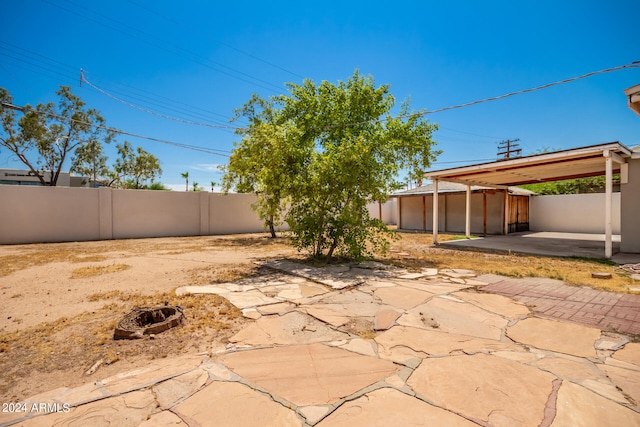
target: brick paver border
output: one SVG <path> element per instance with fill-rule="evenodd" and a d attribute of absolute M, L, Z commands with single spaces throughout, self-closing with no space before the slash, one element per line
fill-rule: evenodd
<path fill-rule="evenodd" d="M 577 323 L 607 331 L 631 335 L 640 335 L 640 295 L 624 294 L 596 290 L 588 287 L 569 286 L 559 280 L 539 278 L 511 278 L 492 275 L 484 275 L 476 279 L 490 283 L 479 289 L 484 292 L 495 293 L 513 298 L 528 305 L 536 314 L 546 317 Z"/>

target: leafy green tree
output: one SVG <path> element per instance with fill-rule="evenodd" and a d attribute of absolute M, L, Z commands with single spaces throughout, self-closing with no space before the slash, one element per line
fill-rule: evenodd
<path fill-rule="evenodd" d="M 592 177 L 578 178 L 558 181 L 537 183 L 521 185 L 520 187 L 533 191 L 541 195 L 577 194 L 603 192 L 606 185 L 606 180 L 605 176 L 594 176 Z M 550 153 L 560 150 L 548 147 L 531 152 L 531 155 Z M 613 174 L 613 180 L 618 183 L 620 179 L 620 174 Z"/>
<path fill-rule="evenodd" d="M 157 190 L 170 191 L 170 189 L 163 184 L 159 182 L 153 182 L 148 186 L 147 185 L 146 189 L 153 190 Z"/>
<path fill-rule="evenodd" d="M 95 187 L 99 178 L 109 177 L 109 170 L 107 166 L 107 161 L 108 157 L 104 155 L 101 143 L 97 140 L 92 140 L 85 144 L 78 147 L 75 152 L 76 156 L 72 165 L 70 171 L 83 176 L 91 176 L 92 187 Z"/>
<path fill-rule="evenodd" d="M 62 86 L 56 93 L 59 98 L 57 106 L 52 103 L 39 104 L 34 108 L 28 105 L 24 107 L 10 107 L 14 101 L 6 89 L 0 87 L 0 120 L 2 124 L 3 133 L 0 137 L 0 144 L 14 154 L 39 180 L 41 184 L 55 186 L 65 163 L 69 160 L 75 165 L 77 158 L 83 156 L 83 147 L 95 141 L 101 141 L 108 143 L 113 139 L 114 133 L 104 126 L 105 121 L 97 110 L 85 108 L 85 103 L 77 96 L 72 93 L 70 87 Z M 16 121 L 16 110 L 22 110 L 23 116 Z"/>
<path fill-rule="evenodd" d="M 121 145 L 116 145 L 119 157 L 116 160 L 113 173 L 115 185 L 122 188 L 139 189 L 146 188 L 146 182 L 149 181 L 153 182 L 162 172 L 158 159 L 153 155 L 139 147 L 134 150 L 131 144 L 127 140 Z"/>
<path fill-rule="evenodd" d="M 334 84 L 324 81 L 318 84 L 306 78 L 301 85 L 288 83 L 289 93 L 264 100 L 256 95 L 236 113 L 249 120 L 249 127 L 241 132 L 243 139 L 233 152 L 223 180 L 224 189 L 230 189 L 232 185 L 240 192 L 252 191 L 259 195 L 257 211 L 265 221 L 283 214 L 292 232 L 292 241 L 299 250 L 306 249 L 315 257 L 332 257 L 335 252 L 356 260 L 387 249 L 392 232 L 378 219 L 371 218 L 366 205 L 372 201 L 384 202 L 390 193 L 403 185 L 395 180 L 402 169 L 413 179 L 418 179 L 439 153 L 433 150 L 432 134 L 438 127 L 417 115 L 411 115 L 408 100 L 400 106 L 398 118 L 390 115 L 395 102 L 388 85 L 376 87 L 372 77 L 363 77 L 357 71 L 347 81 Z"/>
<path fill-rule="evenodd" d="M 186 181 L 186 184 L 185 191 L 188 191 L 189 183 L 188 185 L 189 172 L 187 171 L 188 172 L 181 173 L 182 179 L 183 177 Z"/>
<path fill-rule="evenodd" d="M 229 163 L 226 167 L 222 182 L 223 191 L 228 192 L 233 186 L 240 193 L 253 193 L 257 195 L 257 201 L 253 206 L 268 229 L 272 238 L 276 238 L 276 227 L 282 223 L 282 216 L 286 207 L 291 176 L 297 169 L 301 153 L 296 151 L 296 145 L 294 140 L 297 134 L 295 128 L 289 129 L 289 137 L 287 141 L 284 127 L 270 123 L 265 123 L 256 120 L 251 130 L 244 134 L 242 143 L 236 147 L 232 153 Z M 253 106 L 251 100 L 245 107 L 250 110 Z M 264 102 L 255 98 L 254 102 Z"/>
<path fill-rule="evenodd" d="M 211 186 L 211 192 L 214 192 L 214 188 L 216 184 L 215 180 L 210 182 Z"/>
<path fill-rule="evenodd" d="M 198 183 L 197 182 L 193 182 L 193 191 L 195 192 L 200 191 L 200 188 Z"/>

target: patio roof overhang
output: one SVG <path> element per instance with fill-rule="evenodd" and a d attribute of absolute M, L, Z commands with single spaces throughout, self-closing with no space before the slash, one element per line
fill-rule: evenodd
<path fill-rule="evenodd" d="M 639 115 L 640 115 L 640 84 L 639 84 L 632 87 L 625 89 L 624 92 L 628 99 L 628 107 Z"/>
<path fill-rule="evenodd" d="M 632 157 L 632 151 L 618 142 L 609 143 L 524 157 L 469 166 L 442 170 L 425 172 L 424 176 L 429 179 L 501 188 L 533 183 L 554 181 L 584 177 L 605 175 L 606 169 L 606 155 L 612 156 L 616 164 L 613 169 L 613 173 L 620 173 L 622 164 L 626 163 L 626 158 Z"/>
<path fill-rule="evenodd" d="M 636 158 L 637 154 L 618 142 L 608 143 L 494 162 L 443 170 L 426 172 L 424 176 L 433 181 L 434 192 L 433 215 L 433 240 L 437 245 L 438 235 L 438 181 L 445 181 L 467 184 L 466 219 L 466 236 L 470 238 L 470 185 L 479 185 L 501 189 L 505 191 L 504 214 L 504 234 L 508 234 L 508 186 L 594 176 L 606 175 L 605 238 L 605 258 L 612 257 L 612 173 L 620 173 L 623 184 L 627 177 L 627 162 L 629 158 Z"/>

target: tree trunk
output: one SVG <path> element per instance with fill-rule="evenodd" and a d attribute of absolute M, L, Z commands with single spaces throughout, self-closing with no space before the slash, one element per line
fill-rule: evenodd
<path fill-rule="evenodd" d="M 270 234 L 271 234 L 271 238 L 275 238 L 277 237 L 274 225 L 274 216 L 272 215 L 270 215 L 268 222 Z"/>
<path fill-rule="evenodd" d="M 329 260 L 332 258 L 334 250 L 336 249 L 337 245 L 337 240 L 334 240 L 334 241 L 331 246 L 327 254 L 327 260 Z"/>

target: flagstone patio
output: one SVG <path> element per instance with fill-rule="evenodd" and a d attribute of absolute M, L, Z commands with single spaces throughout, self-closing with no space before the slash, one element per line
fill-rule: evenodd
<path fill-rule="evenodd" d="M 536 294 L 539 306 L 513 300 L 531 286 L 531 281 L 490 275 L 477 277 L 469 270 L 454 270 L 412 272 L 373 262 L 317 268 L 282 260 L 263 263 L 276 273 L 232 283 L 177 288 L 176 293 L 214 293 L 225 297 L 255 321 L 231 338 L 226 349 L 213 349 L 207 354 L 156 361 L 146 368 L 124 373 L 75 388 L 61 388 L 26 399 L 26 412 L 0 413 L 0 425 L 40 426 L 86 424 L 106 424 L 122 426 L 345 426 L 399 425 L 508 426 L 640 426 L 640 344 L 632 337 L 606 328 L 607 323 L 581 322 L 579 308 L 568 322 L 559 309 L 568 294 L 562 284 L 536 282 L 536 287 L 556 296 L 544 300 L 544 295 Z M 612 298 L 608 293 L 588 292 L 589 301 L 623 301 L 626 308 L 640 304 L 640 296 Z M 625 318 L 632 328 L 640 327 L 640 317 Z M 617 318 L 610 308 L 605 315 Z"/>

